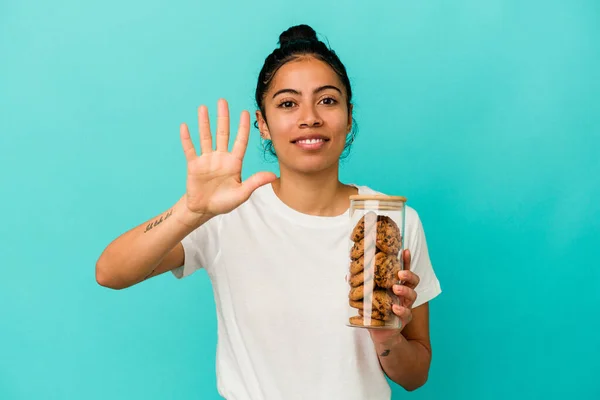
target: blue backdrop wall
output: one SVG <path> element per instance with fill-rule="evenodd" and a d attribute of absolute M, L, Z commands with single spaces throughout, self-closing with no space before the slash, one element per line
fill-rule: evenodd
<path fill-rule="evenodd" d="M 359 133 L 350 157 L 342 164 L 343 181 L 366 184 L 384 192 L 406 195 L 423 220 L 433 263 L 445 292 L 430 305 L 434 356 L 429 382 L 412 394 L 394 386 L 394 399 L 600 399 L 598 319 L 600 273 L 597 267 L 600 227 L 598 150 L 600 146 L 600 4 L 596 1 L 435 1 L 328 2 L 306 0 L 299 4 L 268 0 L 258 2 L 162 0 L 78 1 L 0 1 L 0 161 L 1 195 L 0 244 L 0 399 L 218 399 L 214 366 L 216 327 L 211 287 L 204 271 L 180 282 L 167 274 L 121 292 L 98 287 L 93 271 L 100 252 L 114 237 L 170 207 L 185 191 L 185 166 L 177 126 L 186 121 L 196 133 L 196 107 L 207 103 L 214 118 L 217 98 L 228 98 L 235 124 L 241 109 L 254 110 L 253 92 L 263 60 L 274 49 L 279 33 L 296 23 L 308 23 L 324 36 L 345 63 L 354 86 Z M 276 165 L 264 162 L 254 128 L 244 167 L 244 176 Z"/>

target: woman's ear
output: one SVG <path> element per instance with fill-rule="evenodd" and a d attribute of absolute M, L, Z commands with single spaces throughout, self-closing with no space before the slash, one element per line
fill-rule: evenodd
<path fill-rule="evenodd" d="M 353 104 L 350 104 L 349 107 L 348 113 L 348 117 L 347 134 L 348 134 L 351 132 L 353 123 L 353 113 L 352 115 L 353 109 Z"/>
<path fill-rule="evenodd" d="M 260 110 L 256 110 L 256 118 L 258 122 L 258 126 L 260 133 L 261 138 L 265 139 L 266 140 L 271 140 L 271 139 L 268 127 L 266 122 Z"/>

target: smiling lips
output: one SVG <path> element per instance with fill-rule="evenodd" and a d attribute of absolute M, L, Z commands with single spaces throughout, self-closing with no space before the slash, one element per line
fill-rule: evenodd
<path fill-rule="evenodd" d="M 302 137 L 292 141 L 292 143 L 301 148 L 307 150 L 316 150 L 322 148 L 329 139 L 325 137 L 321 136 L 308 136 L 306 137 Z"/>

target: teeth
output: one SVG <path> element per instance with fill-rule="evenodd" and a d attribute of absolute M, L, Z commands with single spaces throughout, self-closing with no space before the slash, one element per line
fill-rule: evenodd
<path fill-rule="evenodd" d="M 316 143 L 323 142 L 323 139 L 308 139 L 304 140 L 298 140 L 297 143 L 308 144 L 312 144 Z"/>

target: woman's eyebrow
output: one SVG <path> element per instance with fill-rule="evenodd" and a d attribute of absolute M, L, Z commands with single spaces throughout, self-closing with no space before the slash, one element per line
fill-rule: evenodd
<path fill-rule="evenodd" d="M 288 93 L 296 95 L 301 95 L 303 94 L 299 91 L 294 89 L 288 88 L 284 89 L 282 89 L 276 92 L 272 97 L 274 98 L 279 95 L 284 93 Z M 315 94 L 323 91 L 328 89 L 332 89 L 337 91 L 341 94 L 342 94 L 341 90 L 337 87 L 333 85 L 325 85 L 315 89 L 313 92 Z"/>

